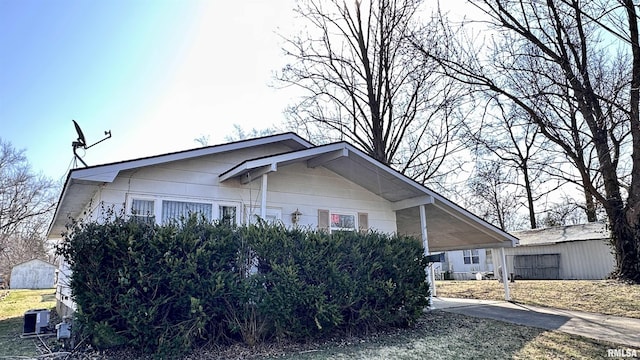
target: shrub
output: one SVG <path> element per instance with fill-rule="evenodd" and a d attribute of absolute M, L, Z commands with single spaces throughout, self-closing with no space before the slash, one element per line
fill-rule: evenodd
<path fill-rule="evenodd" d="M 363 234 L 352 232 L 327 233 L 302 229 L 263 224 L 234 227 L 219 223 L 209 223 L 204 218 L 193 216 L 183 221 L 160 226 L 111 214 L 106 222 L 71 222 L 58 252 L 65 257 L 72 270 L 71 285 L 82 328 L 96 346 L 105 347 L 128 344 L 163 357 L 181 355 L 203 340 L 221 342 L 239 340 L 252 345 L 273 337 L 303 340 L 341 331 L 355 333 L 391 326 L 409 326 L 420 316 L 429 299 L 424 269 L 426 265 L 420 242 L 412 238 L 392 236 L 374 232 Z"/>

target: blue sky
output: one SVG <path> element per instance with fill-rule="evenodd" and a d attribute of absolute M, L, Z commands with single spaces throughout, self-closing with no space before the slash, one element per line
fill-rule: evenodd
<path fill-rule="evenodd" d="M 70 143 L 76 139 L 72 118 L 80 124 L 89 144 L 102 139 L 106 130 L 112 130 L 112 138 L 88 150 L 83 158 L 90 165 L 122 160 L 196 147 L 195 138 L 209 134 L 211 143 L 219 143 L 231 132 L 234 123 L 246 128 L 264 128 L 281 123 L 283 110 L 290 101 L 291 94 L 269 87 L 273 73 L 285 65 L 278 33 L 291 32 L 293 0 L 264 1 L 258 0 L 230 1 L 196 0 L 122 0 L 94 1 L 0 0 L 0 138 L 24 150 L 33 168 L 57 180 L 65 176 L 73 157 Z"/>

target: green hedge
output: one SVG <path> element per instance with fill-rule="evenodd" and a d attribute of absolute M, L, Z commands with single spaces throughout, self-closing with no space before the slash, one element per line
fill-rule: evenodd
<path fill-rule="evenodd" d="M 78 308 L 77 315 L 83 331 L 97 347 L 131 345 L 161 357 L 178 355 L 188 351 L 201 341 L 227 342 L 240 340 L 250 345 L 273 338 L 308 339 L 338 332 L 360 333 L 390 326 L 408 326 L 419 317 L 427 304 L 429 291 L 425 279 L 425 262 L 420 242 L 413 238 L 393 236 L 372 232 L 364 234 L 349 232 L 328 233 L 266 224 L 231 227 L 193 216 L 185 221 L 162 226 L 111 215 L 109 222 L 71 222 L 58 251 L 68 262 L 73 272 L 70 285 Z"/>

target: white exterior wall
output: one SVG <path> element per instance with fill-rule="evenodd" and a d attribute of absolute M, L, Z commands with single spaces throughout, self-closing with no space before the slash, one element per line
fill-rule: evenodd
<path fill-rule="evenodd" d="M 31 260 L 14 266 L 11 271 L 10 286 L 11 289 L 45 289 L 54 288 L 56 266 L 40 260 Z"/>
<path fill-rule="evenodd" d="M 157 210 L 161 200 L 176 200 L 210 202 L 217 204 L 234 204 L 239 206 L 238 212 L 244 213 L 246 207 L 259 212 L 262 190 L 262 182 L 259 178 L 245 185 L 234 179 L 219 184 L 219 175 L 237 163 L 216 162 L 209 159 L 194 159 L 192 160 L 172 163 L 124 172 L 112 183 L 104 185 L 95 197 L 92 214 L 93 218 L 100 218 L 102 205 L 121 211 L 124 203 L 128 209 L 132 198 L 158 200 L 156 206 Z M 388 233 L 396 232 L 395 212 L 390 209 L 390 203 L 359 186 L 321 167 L 309 168 L 300 163 L 281 167 L 277 171 L 268 174 L 267 189 L 267 208 L 281 212 L 281 221 L 286 225 L 292 225 L 290 214 L 298 209 L 302 214 L 299 225 L 313 227 L 317 226 L 317 210 L 324 209 L 344 213 L 353 213 L 364 212 L 368 213 L 369 227 Z M 243 222 L 247 220 L 243 214 L 238 221 Z M 214 217 L 218 210 L 214 207 Z"/>
<path fill-rule="evenodd" d="M 484 273 L 494 272 L 494 265 L 495 261 L 492 256 L 487 256 L 487 250 L 483 249 L 478 249 L 479 260 L 479 264 L 464 264 L 464 253 L 462 250 L 445 252 L 445 263 L 435 263 L 435 270 L 444 273 L 446 270 L 451 272 L 455 280 L 467 280 L 476 279 L 475 274 L 479 272 Z"/>
<path fill-rule="evenodd" d="M 544 245 L 526 246 L 521 246 L 513 248 L 504 248 L 505 252 L 508 272 L 513 273 L 513 256 L 518 255 L 560 254 L 560 264 L 559 275 L 560 279 L 572 280 L 576 279 L 591 280 L 605 279 L 614 269 L 615 265 L 615 259 L 611 252 L 611 250 L 604 240 L 586 240 Z M 494 254 L 494 262 L 498 261 L 499 253 Z"/>
<path fill-rule="evenodd" d="M 114 183 L 107 183 L 101 186 L 86 209 L 89 218 L 101 219 L 103 208 L 112 208 L 116 211 L 129 210 L 132 198 L 156 200 L 156 220 L 160 221 L 159 211 L 161 200 L 209 202 L 214 204 L 214 217 L 218 216 L 216 204 L 237 204 L 241 223 L 247 222 L 244 209 L 252 209 L 259 214 L 261 202 L 262 182 L 260 177 L 247 184 L 242 184 L 238 179 L 232 179 L 220 184 L 219 175 L 246 159 L 286 151 L 279 145 L 267 148 L 244 149 L 233 152 L 180 161 L 120 172 Z M 292 225 L 290 214 L 297 210 L 302 213 L 298 226 L 318 227 L 318 209 L 357 215 L 363 212 L 368 214 L 368 227 L 387 233 L 396 233 L 396 218 L 390 202 L 322 167 L 308 168 L 304 162 L 279 167 L 277 171 L 268 174 L 267 189 L 267 209 L 280 213 L 283 224 L 288 226 Z M 70 270 L 61 262 L 60 283 L 57 295 L 59 301 L 71 310 L 76 310 L 67 283 Z"/>

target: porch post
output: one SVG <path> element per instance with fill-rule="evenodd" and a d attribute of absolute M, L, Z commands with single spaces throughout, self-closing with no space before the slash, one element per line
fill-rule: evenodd
<path fill-rule="evenodd" d="M 505 254 L 504 247 L 500 247 L 500 253 L 502 269 L 502 276 L 505 294 L 505 298 L 506 302 L 511 300 L 510 295 L 509 282 L 508 271 L 506 262 L 506 258 Z"/>
<path fill-rule="evenodd" d="M 261 196 L 261 217 L 264 221 L 266 218 L 266 213 L 267 193 L 267 181 L 268 177 L 267 173 L 266 173 L 262 175 Z"/>
<path fill-rule="evenodd" d="M 420 205 L 420 211 L 421 233 L 424 251 L 424 255 L 429 255 L 428 235 L 426 219 L 426 210 L 425 205 Z M 432 275 L 432 269 L 430 265 L 425 271 L 430 290 L 429 301 L 431 307 L 433 302 L 433 297 L 436 291 L 435 286 Z"/>

